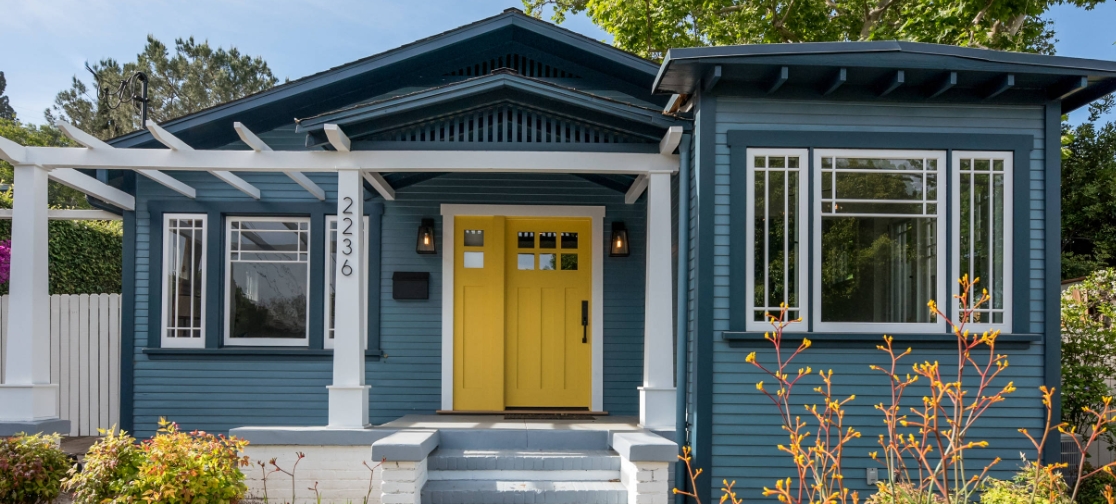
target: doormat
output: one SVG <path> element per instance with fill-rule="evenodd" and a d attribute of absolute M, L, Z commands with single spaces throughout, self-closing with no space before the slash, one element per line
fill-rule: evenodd
<path fill-rule="evenodd" d="M 504 420 L 567 420 L 590 421 L 595 420 L 595 417 L 583 414 L 555 413 L 516 413 L 512 414 L 504 414 Z"/>

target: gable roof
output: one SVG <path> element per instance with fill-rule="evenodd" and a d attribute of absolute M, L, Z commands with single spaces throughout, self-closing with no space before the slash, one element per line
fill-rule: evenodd
<path fill-rule="evenodd" d="M 825 90 L 825 81 L 841 68 L 854 69 L 868 81 L 877 80 L 880 76 L 902 70 L 933 82 L 946 72 L 957 72 L 960 80 L 956 89 L 984 87 L 988 80 L 1011 74 L 1015 83 L 1014 90 L 1004 96 L 1014 95 L 1018 101 L 1046 101 L 1063 98 L 1063 113 L 1075 109 L 1116 90 L 1116 62 L 925 43 L 892 41 L 866 42 L 827 42 L 747 45 L 673 49 L 668 52 L 653 84 L 654 92 L 689 94 L 718 65 L 722 65 L 723 80 L 762 81 L 775 69 L 788 66 L 792 71 L 787 84 L 795 80 L 795 75 L 813 77 L 815 81 L 807 83 Z M 1066 95 L 1050 94 L 1066 87 L 1071 86 Z M 907 88 L 927 83 L 915 82 L 907 78 Z M 1085 86 L 1080 86 L 1081 78 L 1086 78 Z M 1025 90 L 1034 91 L 1029 94 L 1019 93 Z M 850 69 L 849 81 L 854 80 Z"/>
<path fill-rule="evenodd" d="M 659 66 L 655 63 L 544 21 L 527 16 L 517 9 L 508 9 L 500 14 L 337 67 L 289 82 L 261 92 L 166 122 L 163 127 L 196 148 L 213 148 L 235 141 L 237 137 L 231 127 L 232 121 L 239 121 L 256 131 L 266 131 L 291 122 L 296 117 L 307 117 L 390 92 L 406 82 L 431 82 L 459 80 L 464 77 L 429 73 L 430 66 L 452 61 L 462 54 L 496 48 L 502 44 L 513 43 L 541 54 L 562 54 L 585 70 L 629 90 L 641 90 L 644 100 L 664 101 L 650 95 L 650 85 Z M 157 146 L 148 131 L 136 131 L 109 141 L 116 147 Z"/>

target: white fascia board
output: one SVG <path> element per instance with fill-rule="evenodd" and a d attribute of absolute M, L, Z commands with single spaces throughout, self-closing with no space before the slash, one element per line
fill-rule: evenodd
<path fill-rule="evenodd" d="M 183 141 L 161 127 L 151 120 L 148 120 L 146 126 L 154 138 L 174 152 L 187 153 L 192 153 L 197 152 L 190 146 Z M 260 199 L 260 190 L 238 176 L 226 170 L 206 170 L 214 176 L 255 199 Z"/>
<path fill-rule="evenodd" d="M 369 182 L 378 193 L 387 201 L 395 201 L 395 194 L 394 190 L 381 174 L 374 172 L 363 171 L 362 174 L 365 180 Z"/>
<path fill-rule="evenodd" d="M 234 122 L 234 128 L 241 140 L 256 152 L 271 152 L 274 150 L 248 128 L 240 122 Z M 325 201 L 325 192 L 323 189 L 300 172 L 285 172 L 288 176 L 320 201 Z"/>
<path fill-rule="evenodd" d="M 339 152 L 351 152 L 351 141 L 349 138 L 337 124 L 325 124 L 323 129 L 331 145 Z"/>
<path fill-rule="evenodd" d="M 0 159 L 7 161 L 13 165 L 20 164 L 25 164 L 24 159 L 26 155 L 26 148 L 19 144 L 4 137 L 0 137 Z"/>
<path fill-rule="evenodd" d="M 94 178 L 83 174 L 72 168 L 55 168 L 49 172 L 50 179 L 125 210 L 131 211 L 135 209 L 135 198 L 131 195 L 101 182 Z"/>
<path fill-rule="evenodd" d="M 149 169 L 183 171 L 198 171 L 233 170 L 241 172 L 335 172 L 339 169 L 363 169 L 378 172 L 462 172 L 622 174 L 633 175 L 656 172 L 676 173 L 679 159 L 677 154 L 602 152 L 517 151 L 364 151 L 343 152 L 323 151 L 277 151 L 263 152 L 216 150 L 186 151 L 171 151 L 160 149 L 115 149 L 111 151 L 95 149 L 56 147 L 24 147 L 23 164 L 33 164 L 50 168 L 63 167 L 98 169 Z"/>
<path fill-rule="evenodd" d="M 631 204 L 635 203 L 647 188 L 649 181 L 649 176 L 646 174 L 639 174 L 628 190 L 625 195 L 625 204 Z"/>
<path fill-rule="evenodd" d="M 680 143 L 683 132 L 683 128 L 680 126 L 671 126 L 660 141 L 659 148 L 660 154 L 667 155 L 673 154 L 673 153 Z"/>

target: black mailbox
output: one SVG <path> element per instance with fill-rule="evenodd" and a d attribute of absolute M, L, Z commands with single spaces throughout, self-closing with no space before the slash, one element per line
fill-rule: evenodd
<path fill-rule="evenodd" d="M 430 276 L 429 272 L 393 272 L 393 299 L 398 300 L 425 300 L 429 299 L 429 280 Z"/>

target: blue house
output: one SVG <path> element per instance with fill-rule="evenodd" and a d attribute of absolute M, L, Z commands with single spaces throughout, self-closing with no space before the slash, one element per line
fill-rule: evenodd
<path fill-rule="evenodd" d="M 383 502 L 489 502 L 504 495 L 549 492 L 566 502 L 667 502 L 678 445 L 692 445 L 706 502 L 727 478 L 749 499 L 790 471 L 775 410 L 754 385 L 765 378 L 744 357 L 773 360 L 764 314 L 789 305 L 788 340 L 815 343 L 796 362 L 833 371 L 838 395 L 857 394 L 847 416 L 866 434 L 845 451 L 848 485 L 865 493 L 886 380 L 867 366 L 887 362 L 876 346 L 885 332 L 915 351 L 911 361 L 955 361 L 956 339 L 925 306 L 934 299 L 952 316 L 958 276 L 980 277 L 992 300 L 978 312 L 980 329 L 1001 329 L 999 349 L 1013 358 L 1002 379 L 1020 388 L 969 435 L 993 443 L 981 456 L 1012 461 L 1032 448 L 1016 429 L 1040 430 L 1044 419 L 1037 386 L 1059 383 L 1059 173 L 1061 116 L 1116 90 L 1116 63 L 905 42 L 814 43 L 675 49 L 659 64 L 512 11 L 103 143 L 63 124 L 82 148 L 36 148 L 0 143 L 22 189 L 43 182 L 42 198 L 16 197 L 14 261 L 35 266 L 12 272 L 12 333 L 29 335 L 9 356 L 2 388 L 14 400 L 0 421 L 51 426 L 49 372 L 42 381 L 35 300 L 45 293 L 45 234 L 32 231 L 45 206 L 46 177 L 81 188 L 124 216 L 125 238 L 121 427 L 149 437 L 163 416 L 191 429 L 234 433 L 251 440 L 249 456 L 263 460 L 306 452 L 305 473 L 339 500 L 362 498 L 369 480 L 360 462 L 387 459 L 373 496 Z"/>

